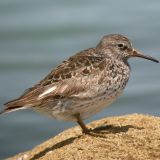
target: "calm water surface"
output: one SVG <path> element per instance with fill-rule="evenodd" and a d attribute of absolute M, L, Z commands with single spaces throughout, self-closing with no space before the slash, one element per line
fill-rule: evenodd
<path fill-rule="evenodd" d="M 33 85 L 41 79 L 54 67 L 63 60 L 74 53 L 89 47 L 95 46 L 103 35 L 113 33 L 119 33 L 127 35 L 132 41 L 134 46 L 145 53 L 160 59 L 160 23 L 159 19 L 160 11 L 160 1 L 156 0 L 152 1 L 148 0 L 144 0 L 140 1 L 136 0 L 132 1 L 124 0 L 120 1 L 112 0 L 93 0 L 91 1 L 87 0 L 75 1 L 57 0 L 53 1 L 49 0 L 1 0 L 0 3 L 0 105 L 2 110 L 4 102 L 17 97 L 27 88 Z M 14 113 L 8 114 L 0 117 L 0 160 L 20 152 L 30 149 L 51 137 L 68 128 L 75 125 L 74 123 L 57 121 L 31 111 L 19 111 Z M 107 116 L 128 114 L 135 113 L 142 113 L 160 116 L 160 64 L 156 64 L 152 62 L 140 59 L 131 59 L 130 61 L 132 68 L 132 76 L 122 97 L 110 107 L 86 121 L 87 122 Z"/>

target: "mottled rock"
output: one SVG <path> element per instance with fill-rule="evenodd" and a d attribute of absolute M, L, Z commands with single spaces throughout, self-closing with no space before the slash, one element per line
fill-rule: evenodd
<path fill-rule="evenodd" d="M 160 160 L 160 117 L 156 117 L 147 115 L 134 114 L 132 115 L 121 116 L 115 117 L 110 117 L 90 123 L 87 126 L 93 128 L 95 136 L 85 135 L 81 133 L 81 129 L 78 127 L 71 128 L 63 132 L 43 143 L 39 145 L 30 151 L 24 152 L 26 153 L 21 153 L 13 157 L 9 158 L 9 160 L 34 160 L 38 159 L 43 160 Z"/>

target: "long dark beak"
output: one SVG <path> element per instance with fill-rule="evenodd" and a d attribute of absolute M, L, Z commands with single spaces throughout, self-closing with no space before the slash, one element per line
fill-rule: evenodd
<path fill-rule="evenodd" d="M 154 62 L 158 63 L 160 62 L 156 59 L 150 56 L 146 55 L 145 55 L 142 53 L 134 49 L 133 48 L 132 57 L 138 57 L 150 60 Z"/>

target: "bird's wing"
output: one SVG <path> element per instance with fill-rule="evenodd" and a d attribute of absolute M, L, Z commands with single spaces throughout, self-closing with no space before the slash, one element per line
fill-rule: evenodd
<path fill-rule="evenodd" d="M 102 70 L 105 66 L 106 61 L 104 61 L 104 58 L 99 56 L 95 56 L 95 50 L 96 49 L 93 48 L 86 50 L 79 53 L 71 57 L 56 68 L 48 75 L 38 84 L 31 88 L 27 91 L 19 98 L 10 102 L 6 103 L 7 106 L 23 106 L 27 104 L 33 105 L 37 105 L 44 99 L 48 97 L 64 96 L 68 96 L 68 97 L 76 95 L 79 95 L 80 92 L 86 92 L 86 91 L 90 86 L 96 84 L 94 83 L 98 83 L 98 80 L 96 76 L 98 76 L 99 71 Z"/>

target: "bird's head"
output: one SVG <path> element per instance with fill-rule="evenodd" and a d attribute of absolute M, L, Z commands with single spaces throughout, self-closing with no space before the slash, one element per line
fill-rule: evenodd
<path fill-rule="evenodd" d="M 157 63 L 159 63 L 159 61 L 151 56 L 145 55 L 142 53 L 133 48 L 131 42 L 130 43 L 129 39 L 122 35 L 118 34 L 110 34 L 112 35 L 107 35 L 103 37 L 99 44 L 98 44 L 96 48 L 97 50 L 98 51 L 105 54 L 111 54 L 109 55 L 117 58 L 121 60 L 127 60 L 129 58 L 134 57 L 138 57 L 146 59 L 153 61 Z"/>

